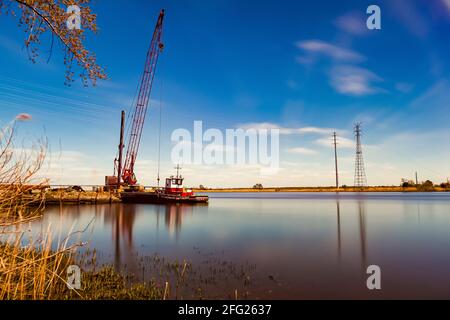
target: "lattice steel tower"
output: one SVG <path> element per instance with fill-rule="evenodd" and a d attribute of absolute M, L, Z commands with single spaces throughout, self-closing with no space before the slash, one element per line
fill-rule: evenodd
<path fill-rule="evenodd" d="M 356 152 L 355 167 L 354 186 L 357 187 L 363 187 L 367 186 L 367 181 L 365 171 L 363 156 L 362 152 L 361 139 L 361 123 L 356 123 L 354 129 L 354 131 L 356 139 Z"/>

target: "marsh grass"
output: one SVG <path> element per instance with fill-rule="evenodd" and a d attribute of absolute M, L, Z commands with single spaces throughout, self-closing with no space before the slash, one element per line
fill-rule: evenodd
<path fill-rule="evenodd" d="M 28 223 L 40 217 L 44 208 L 43 199 L 40 193 L 33 193 L 34 190 L 46 185 L 48 181 L 36 177 L 44 162 L 47 146 L 46 141 L 42 139 L 35 141 L 28 147 L 22 146 L 18 148 L 14 145 L 15 129 L 15 124 L 11 123 L 10 125 L 0 130 L 0 299 L 51 299 L 58 289 L 57 283 L 65 280 L 60 276 L 66 266 L 70 261 L 74 246 L 68 247 L 66 242 L 57 245 L 56 250 L 52 250 L 52 237 L 50 227 L 40 240 L 26 239 L 27 234 L 23 227 Z"/>
<path fill-rule="evenodd" d="M 131 269 L 123 268 L 119 273 L 127 275 L 126 280 L 128 284 L 139 283 L 152 283 L 158 291 L 163 292 L 162 299 L 180 300 L 205 299 L 236 299 L 244 299 L 256 297 L 255 292 L 260 290 L 254 286 L 254 282 L 256 270 L 256 265 L 247 263 L 243 264 L 237 264 L 225 259 L 222 252 L 203 252 L 198 248 L 194 248 L 191 257 L 195 258 L 195 263 L 185 259 L 178 261 L 171 260 L 156 254 L 148 256 L 137 257 L 139 261 L 138 265 Z"/>
<path fill-rule="evenodd" d="M 46 239 L 40 245 L 23 247 L 19 242 L 20 236 L 17 242 L 2 244 L 0 248 L 1 252 L 0 261 L 0 299 L 23 300 L 33 299 L 31 300 L 51 299 L 58 295 L 58 291 L 61 283 L 66 281 L 62 277 L 67 266 L 70 262 L 70 254 L 66 254 L 73 248 L 60 249 L 55 251 L 51 250 L 51 240 Z"/>

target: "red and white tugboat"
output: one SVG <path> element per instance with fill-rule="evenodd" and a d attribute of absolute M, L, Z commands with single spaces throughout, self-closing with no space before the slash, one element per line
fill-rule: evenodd
<path fill-rule="evenodd" d="M 183 187 L 183 183 L 184 179 L 179 173 L 180 168 L 179 165 L 176 167 L 177 171 L 177 175 L 166 179 L 165 188 L 157 189 L 156 193 L 161 201 L 162 202 L 197 203 L 204 203 L 208 202 L 209 198 L 208 196 L 199 196 L 195 195 L 191 189 L 187 189 Z"/>
<path fill-rule="evenodd" d="M 187 189 L 183 187 L 184 178 L 179 173 L 180 167 L 177 165 L 177 175 L 166 179 L 165 187 L 157 189 L 155 192 L 138 192 L 134 191 L 130 192 L 122 192 L 121 195 L 122 201 L 126 203 L 179 203 L 202 204 L 206 204 L 209 200 L 209 196 L 197 196 L 191 189 Z"/>

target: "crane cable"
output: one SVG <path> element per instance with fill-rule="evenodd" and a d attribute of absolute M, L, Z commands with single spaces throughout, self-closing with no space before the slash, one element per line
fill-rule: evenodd
<path fill-rule="evenodd" d="M 126 115 L 125 127 L 124 142 L 129 140 L 130 133 L 131 129 L 131 124 L 132 112 L 135 106 L 136 101 L 138 93 L 139 87 L 139 83 L 136 87 L 133 99 L 130 106 L 128 108 Z M 118 156 L 119 151 L 117 151 L 116 154 L 116 158 L 117 160 Z M 125 142 L 122 147 L 124 150 L 125 148 Z M 115 168 L 116 170 L 116 166 L 115 164 Z"/>
<path fill-rule="evenodd" d="M 157 183 L 158 189 L 160 186 L 160 171 L 161 149 L 161 142 L 162 120 L 162 110 L 163 88 L 163 71 L 162 73 L 164 59 L 159 59 L 159 73 L 161 81 L 160 91 L 159 118 L 158 139 L 158 152 L 157 173 Z M 160 39 L 160 43 L 163 43 L 163 30 L 161 29 Z M 162 47 L 158 48 L 162 51 Z"/>

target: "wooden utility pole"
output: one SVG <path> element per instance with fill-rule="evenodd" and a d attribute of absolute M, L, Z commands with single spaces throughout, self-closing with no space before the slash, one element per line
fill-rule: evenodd
<path fill-rule="evenodd" d="M 338 168 L 337 151 L 337 136 L 336 132 L 333 132 L 333 143 L 334 147 L 335 161 L 335 166 L 336 184 L 336 188 L 339 189 L 339 181 Z"/>
<path fill-rule="evenodd" d="M 118 174 L 117 179 L 117 189 L 119 190 L 121 185 L 122 165 L 123 152 L 124 144 L 123 142 L 124 138 L 125 115 L 125 111 L 121 111 L 121 117 L 120 136 L 120 140 L 118 148 L 119 148 L 118 171 L 117 169 Z"/>

